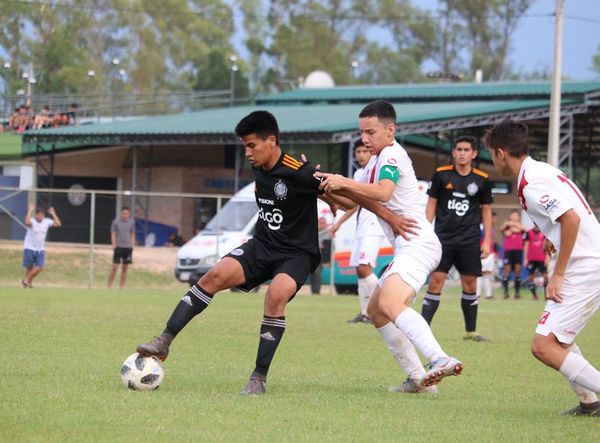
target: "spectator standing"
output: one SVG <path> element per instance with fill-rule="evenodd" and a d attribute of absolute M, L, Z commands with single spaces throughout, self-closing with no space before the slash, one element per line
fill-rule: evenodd
<path fill-rule="evenodd" d="M 534 226 L 534 228 L 528 231 L 523 235 L 524 245 L 524 264 L 528 271 L 528 278 L 526 286 L 531 290 L 534 301 L 538 299 L 534 278 L 535 278 L 537 271 L 544 277 L 544 288 L 546 287 L 548 274 L 547 273 L 547 256 L 544 249 L 544 244 L 545 236 L 540 230 L 538 226 Z"/>
<path fill-rule="evenodd" d="M 131 212 L 129 207 L 123 207 L 120 213 L 120 217 L 114 219 L 111 225 L 111 241 L 113 249 L 113 262 L 108 279 L 108 287 L 111 288 L 114 280 L 115 275 L 118 269 L 120 264 L 122 265 L 119 288 L 124 288 L 127 277 L 128 265 L 132 263 L 132 257 L 133 247 L 135 243 L 135 225 L 134 221 L 131 217 Z"/>
<path fill-rule="evenodd" d="M 514 273 L 514 288 L 515 290 L 514 299 L 520 299 L 520 294 L 521 274 L 523 258 L 523 233 L 525 230 L 521 222 L 520 214 L 518 210 L 512 210 L 509 216 L 509 219 L 504 222 L 501 227 L 501 231 L 503 235 L 503 274 L 502 283 L 504 291 L 504 299 L 509 299 L 509 279 L 511 271 Z"/>
<path fill-rule="evenodd" d="M 32 280 L 42 272 L 45 262 L 45 243 L 47 232 L 50 227 L 61 227 L 61 222 L 54 208 L 50 207 L 47 211 L 51 218 L 45 217 L 45 213 L 43 209 L 39 208 L 36 209 L 34 204 L 30 204 L 24 222 L 27 227 L 24 243 L 23 266 L 26 270 L 25 278 L 21 279 L 20 283 L 23 288 L 32 288 Z"/>

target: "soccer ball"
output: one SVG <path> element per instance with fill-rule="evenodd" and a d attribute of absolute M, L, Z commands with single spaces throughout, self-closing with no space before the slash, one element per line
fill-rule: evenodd
<path fill-rule="evenodd" d="M 125 360 L 121 368 L 121 379 L 124 386 L 133 390 L 153 390 L 159 387 L 164 377 L 164 370 L 161 361 L 156 357 L 145 357 L 138 353 L 134 353 Z"/>

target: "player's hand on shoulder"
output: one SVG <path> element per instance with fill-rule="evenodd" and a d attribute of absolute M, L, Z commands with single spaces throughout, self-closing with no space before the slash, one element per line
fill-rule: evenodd
<path fill-rule="evenodd" d="M 343 189 L 345 184 L 348 179 L 340 174 L 335 174 L 318 172 L 313 175 L 317 178 L 322 180 L 321 181 L 320 189 L 326 192 L 332 192 Z"/>

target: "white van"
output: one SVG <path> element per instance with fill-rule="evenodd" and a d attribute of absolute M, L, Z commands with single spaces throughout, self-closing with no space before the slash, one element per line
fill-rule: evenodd
<path fill-rule="evenodd" d="M 251 183 L 236 193 L 222 208 L 220 214 L 215 215 L 203 230 L 181 247 L 178 251 L 175 272 L 176 278 L 182 282 L 193 284 L 212 267 L 226 254 L 252 237 L 258 217 L 258 208 L 255 200 L 254 183 Z M 318 216 L 327 218 L 329 224 L 332 220 L 332 214 L 328 205 L 318 199 Z"/>

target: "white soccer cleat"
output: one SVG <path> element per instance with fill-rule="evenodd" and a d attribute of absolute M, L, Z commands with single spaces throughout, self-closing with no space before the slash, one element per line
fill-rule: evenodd
<path fill-rule="evenodd" d="M 438 384 L 444 377 L 451 376 L 456 376 L 460 375 L 464 367 L 463 363 L 457 359 L 452 357 L 444 357 L 437 360 L 430 365 L 430 368 L 423 377 L 419 383 L 423 386 L 432 386 Z"/>
<path fill-rule="evenodd" d="M 438 390 L 437 386 L 425 386 L 421 385 L 419 380 L 408 378 L 400 385 L 396 387 L 392 387 L 387 390 L 390 392 L 396 393 L 427 394 L 437 394 Z"/>

